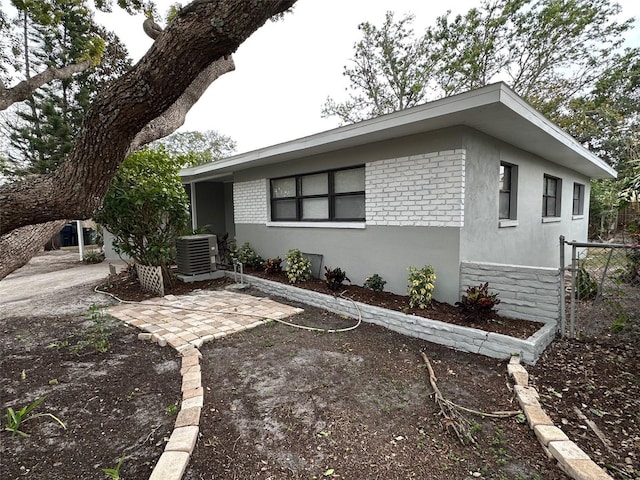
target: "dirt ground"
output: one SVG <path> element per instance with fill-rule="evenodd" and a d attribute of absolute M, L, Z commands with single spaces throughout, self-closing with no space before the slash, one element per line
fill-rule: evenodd
<path fill-rule="evenodd" d="M 365 323 L 349 333 L 329 334 L 309 332 L 274 323 L 202 346 L 202 372 L 205 396 L 200 436 L 185 479 L 427 478 L 432 479 L 560 479 L 567 478 L 545 455 L 531 431 L 515 417 L 496 420 L 467 413 L 477 444 L 463 446 L 443 423 L 433 399 L 421 351 L 430 356 L 442 394 L 456 403 L 480 411 L 517 409 L 504 362 L 457 352 Z M 135 331 L 107 318 L 101 328 L 110 332 L 108 353 L 94 353 L 90 346 L 96 342 L 96 321 L 86 318 L 91 303 L 110 304 L 109 298 L 93 292 L 91 284 L 14 295 L 12 301 L 0 282 L 0 409 L 18 408 L 46 395 L 37 411 L 53 413 L 66 423 L 66 431 L 45 417 L 25 423 L 22 429 L 32 436 L 25 438 L 0 431 L 0 478 L 68 479 L 105 477 L 99 469 L 113 467 L 124 454 L 122 479 L 146 478 L 159 457 L 172 426 L 181 384 L 175 352 L 138 341 Z M 616 479 L 640 479 L 640 384 L 637 319 L 632 319 L 622 332 L 576 341 L 555 341 L 535 367 L 529 367 L 531 378 L 553 420 Z M 46 254 L 16 274 L 35 278 L 44 271 L 78 267 L 76 258 Z M 353 320 L 304 306 L 306 312 L 293 319 L 297 323 L 332 328 L 353 325 Z M 108 284 L 110 292 L 133 298 L 143 297 L 134 283 Z M 212 282 L 188 287 L 218 288 L 221 284 Z M 74 354 L 76 347 L 89 339 L 89 346 Z M 594 424 L 605 442 L 593 431 Z"/>

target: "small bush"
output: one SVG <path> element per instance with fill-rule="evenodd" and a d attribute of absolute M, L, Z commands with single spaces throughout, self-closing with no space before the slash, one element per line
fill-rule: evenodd
<path fill-rule="evenodd" d="M 263 268 L 264 263 L 264 259 L 258 255 L 255 251 L 251 246 L 249 242 L 246 242 L 238 249 L 233 252 L 233 256 L 241 263 L 246 266 L 255 270 L 259 270 Z"/>
<path fill-rule="evenodd" d="M 468 287 L 465 295 L 463 295 L 460 302 L 456 302 L 456 306 L 460 306 L 467 316 L 477 319 L 481 319 L 485 320 L 489 318 L 495 307 L 500 301 L 497 293 L 490 294 L 488 288 L 488 282 L 487 282 L 478 286 Z"/>
<path fill-rule="evenodd" d="M 364 288 L 372 290 L 376 292 L 381 292 L 384 290 L 384 286 L 386 283 L 386 281 L 376 273 L 366 278 L 364 284 L 363 283 Z"/>
<path fill-rule="evenodd" d="M 576 281 L 577 292 L 580 299 L 593 299 L 597 296 L 598 290 L 598 283 L 592 278 L 590 274 L 581 263 L 578 268 L 577 272 Z"/>
<path fill-rule="evenodd" d="M 340 289 L 342 285 L 345 280 L 350 282 L 350 279 L 346 276 L 346 272 L 343 271 L 338 267 L 334 269 L 331 269 L 325 266 L 325 281 L 329 289 L 336 291 Z"/>
<path fill-rule="evenodd" d="M 414 267 L 408 267 L 409 274 L 408 279 L 408 287 L 409 303 L 410 307 L 417 307 L 424 310 L 431 302 L 433 293 L 435 286 L 436 274 L 433 266 L 428 265 L 419 269 Z"/>
<path fill-rule="evenodd" d="M 104 252 L 97 250 L 89 250 L 84 253 L 83 258 L 83 262 L 87 264 L 97 264 L 102 262 L 105 258 Z"/>
<path fill-rule="evenodd" d="M 269 275 L 274 275 L 280 273 L 282 270 L 282 265 L 281 267 L 282 260 L 279 256 L 275 258 L 268 258 L 265 263 L 265 267 L 264 272 Z"/>
<path fill-rule="evenodd" d="M 293 249 L 288 251 L 285 257 L 287 264 L 287 269 L 286 273 L 290 283 L 295 283 L 307 280 L 311 277 L 311 261 L 303 256 L 300 250 L 296 249 Z"/>
<path fill-rule="evenodd" d="M 640 281 L 640 244 L 638 244 L 633 246 L 627 251 L 626 256 L 627 262 L 625 267 L 620 277 L 623 282 L 634 284 L 638 284 Z"/>

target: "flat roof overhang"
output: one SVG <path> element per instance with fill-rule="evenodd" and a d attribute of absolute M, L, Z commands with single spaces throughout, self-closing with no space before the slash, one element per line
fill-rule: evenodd
<path fill-rule="evenodd" d="M 386 140 L 458 126 L 467 126 L 526 151 L 595 179 L 616 177 L 615 170 L 530 106 L 502 82 L 401 111 L 238 155 L 204 165 L 181 170 L 180 174 L 184 183 L 211 180 L 231 180 L 233 172 L 346 149 Z"/>

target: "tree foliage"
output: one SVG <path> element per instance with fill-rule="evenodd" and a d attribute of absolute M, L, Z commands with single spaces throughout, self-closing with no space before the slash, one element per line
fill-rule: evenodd
<path fill-rule="evenodd" d="M 323 116 L 335 115 L 345 124 L 405 108 L 419 102 L 464 92 L 497 81 L 505 81 L 513 90 L 592 151 L 618 170 L 619 180 L 594 185 L 592 200 L 592 230 L 602 230 L 610 221 L 608 217 L 600 221 L 597 213 L 611 217 L 616 208 L 637 197 L 639 188 L 640 102 L 640 48 L 622 48 L 626 33 L 632 28 L 632 19 L 619 22 L 620 7 L 612 0 L 484 0 L 480 6 L 460 15 L 453 16 L 448 12 L 438 17 L 434 25 L 428 27 L 422 37 L 415 37 L 411 32 L 412 15 L 396 22 L 390 12 L 380 28 L 366 23 L 359 25 L 364 38 L 355 45 L 352 65 L 343 71 L 349 82 L 348 99 L 340 103 L 329 98 L 323 109 Z M 405 84 L 421 88 L 391 88 L 395 79 L 404 77 L 388 73 L 405 71 L 400 67 L 408 65 L 413 81 Z"/>
<path fill-rule="evenodd" d="M 393 22 L 393 14 L 389 13 L 380 28 L 364 23 L 359 26 L 363 33 L 363 39 L 355 45 L 355 56 L 351 67 L 345 67 L 344 74 L 349 80 L 349 98 L 341 104 L 329 98 L 322 113 L 337 116 L 345 123 L 391 112 L 417 103 L 474 89 L 499 80 L 505 81 L 519 94 L 548 116 L 565 111 L 571 100 L 594 89 L 597 82 L 625 56 L 638 59 L 637 51 L 621 51 L 625 32 L 632 27 L 631 20 L 620 22 L 615 19 L 621 8 L 611 0 L 484 0 L 480 7 L 470 9 L 466 14 L 453 16 L 448 12 L 441 16 L 417 39 L 410 28 L 414 18 L 409 15 L 397 22 Z"/>
<path fill-rule="evenodd" d="M 173 157 L 177 163 L 184 167 L 191 167 L 204 164 L 230 156 L 235 152 L 236 146 L 236 142 L 230 137 L 213 130 L 208 130 L 204 131 L 193 131 L 177 132 L 155 142 L 154 145 L 162 145 L 167 153 Z"/>
<path fill-rule="evenodd" d="M 179 167 L 163 149 L 145 149 L 129 156 L 122 164 L 105 197 L 103 205 L 94 218 L 114 235 L 113 248 L 119 254 L 125 254 L 140 264 L 165 267 L 172 263 L 175 240 L 184 230 L 189 220 L 188 199 L 179 176 Z"/>
<path fill-rule="evenodd" d="M 429 57 L 425 39 L 417 37 L 410 26 L 414 19 L 414 15 L 407 15 L 395 23 L 393 12 L 387 12 L 383 25 L 379 28 L 368 22 L 361 23 L 358 27 L 364 37 L 354 45 L 355 54 L 351 67 L 344 66 L 343 75 L 348 78 L 351 89 L 348 100 L 338 103 L 329 97 L 322 110 L 323 116 L 338 116 L 344 123 L 351 123 L 413 106 L 425 100 L 428 92 L 429 79 L 433 74 L 433 64 Z"/>
<path fill-rule="evenodd" d="M 79 61 L 91 58 L 91 65 L 75 75 L 51 81 L 32 93 L 7 122 L 11 146 L 8 157 L 15 173 L 47 173 L 52 171 L 66 159 L 91 101 L 100 89 L 113 79 L 125 73 L 130 67 L 126 49 L 114 35 L 95 24 L 92 14 L 84 0 L 50 0 L 32 5 L 14 1 L 21 8 L 17 20 L 24 26 L 20 33 L 23 45 L 15 59 L 16 66 L 21 67 L 19 73 L 25 78 L 31 78 L 32 72 L 50 69 L 61 70 Z"/>

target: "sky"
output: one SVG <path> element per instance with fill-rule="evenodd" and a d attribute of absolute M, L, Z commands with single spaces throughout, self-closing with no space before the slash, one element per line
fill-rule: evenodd
<path fill-rule="evenodd" d="M 226 74 L 215 81 L 188 114 L 184 126 L 179 130 L 216 130 L 237 141 L 237 153 L 242 153 L 331 129 L 340 125 L 337 117 L 321 119 L 321 108 L 329 95 L 338 101 L 344 99 L 347 81 L 342 74 L 344 66 L 348 64 L 354 53 L 353 46 L 361 37 L 357 24 L 367 21 L 380 26 L 387 10 L 394 10 L 397 19 L 406 13 L 413 13 L 416 17 L 413 26 L 416 31 L 433 23 L 436 17 L 450 9 L 454 14 L 466 12 L 469 8 L 480 5 L 478 0 L 451 0 L 443 4 L 422 0 L 298 0 L 293 12 L 277 22 L 268 22 L 241 45 L 233 56 L 236 70 Z M 119 36 L 126 46 L 135 63 L 146 51 L 153 41 L 142 32 L 143 15 L 132 16 L 115 10 L 111 14 L 97 13 L 96 19 Z M 636 17 L 635 26 L 627 39 L 628 46 L 640 46 L 640 0 L 619 0 L 622 10 L 622 19 Z M 164 13 L 175 0 L 156 0 L 159 12 Z"/>

